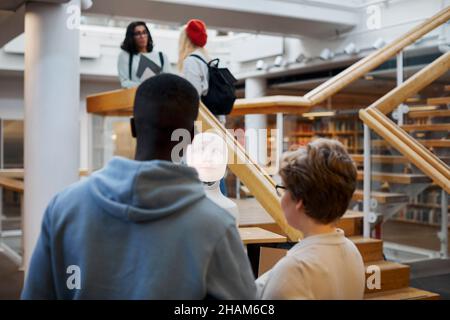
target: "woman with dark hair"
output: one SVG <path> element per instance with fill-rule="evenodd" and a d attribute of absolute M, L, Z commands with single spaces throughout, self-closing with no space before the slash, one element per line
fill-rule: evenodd
<path fill-rule="evenodd" d="M 138 86 L 143 81 L 153 75 L 164 73 L 170 73 L 171 71 L 170 63 L 167 56 L 161 52 L 153 52 L 153 40 L 149 30 L 145 23 L 141 21 L 137 21 L 129 24 L 126 31 L 126 36 L 121 46 L 122 51 L 120 52 L 118 60 L 118 71 L 119 77 L 122 87 L 127 88 Z"/>

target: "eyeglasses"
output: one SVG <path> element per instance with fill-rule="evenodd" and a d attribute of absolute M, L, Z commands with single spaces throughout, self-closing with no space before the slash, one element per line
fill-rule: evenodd
<path fill-rule="evenodd" d="M 275 187 L 277 195 L 280 197 L 282 197 L 283 196 L 287 189 L 285 186 L 280 185 L 276 185 Z"/>
<path fill-rule="evenodd" d="M 148 36 L 148 33 L 145 31 L 141 32 L 135 32 L 133 33 L 134 37 L 144 36 Z"/>

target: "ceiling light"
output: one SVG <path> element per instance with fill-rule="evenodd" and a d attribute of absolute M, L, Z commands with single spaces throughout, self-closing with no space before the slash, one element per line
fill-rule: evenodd
<path fill-rule="evenodd" d="M 320 59 L 324 60 L 328 60 L 333 58 L 334 57 L 334 53 L 328 48 L 324 48 L 320 54 Z"/>
<path fill-rule="evenodd" d="M 274 66 L 277 67 L 281 67 L 283 65 L 284 61 L 283 57 L 280 55 L 276 57 L 274 61 Z"/>
<path fill-rule="evenodd" d="M 298 63 L 300 63 L 304 61 L 306 57 L 305 56 L 303 53 L 301 53 L 297 56 L 296 61 Z"/>
<path fill-rule="evenodd" d="M 350 43 L 345 47 L 344 52 L 349 55 L 351 55 L 359 53 L 360 49 L 356 47 L 356 45 L 352 42 Z"/>
<path fill-rule="evenodd" d="M 372 48 L 379 49 L 385 46 L 386 43 L 384 39 L 380 37 L 381 38 L 379 38 L 374 42 L 372 46 L 374 47 Z"/>
<path fill-rule="evenodd" d="M 256 63 L 256 69 L 259 70 L 263 70 L 265 66 L 265 62 L 262 60 L 258 60 Z"/>
<path fill-rule="evenodd" d="M 83 10 L 87 10 L 92 7 L 93 3 L 92 0 L 81 0 L 81 9 Z"/>

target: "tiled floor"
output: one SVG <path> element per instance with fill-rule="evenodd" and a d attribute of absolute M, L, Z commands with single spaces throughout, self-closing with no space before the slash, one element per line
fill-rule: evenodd
<path fill-rule="evenodd" d="M 450 262 L 435 261 L 431 261 L 418 265 L 412 265 L 412 272 L 411 286 L 422 289 L 438 293 L 440 294 L 442 299 L 450 299 Z M 409 245 L 418 246 L 427 249 L 437 250 L 439 247 L 439 243 L 436 237 L 437 228 L 402 223 L 391 221 L 384 225 L 384 230 L 383 234 L 384 240 Z M 10 261 L 4 254 L 0 252 L 0 299 L 19 299 L 20 293 L 23 283 L 23 272 L 18 271 L 17 266 Z M 438 274 L 434 274 L 438 270 Z"/>
<path fill-rule="evenodd" d="M 18 299 L 23 285 L 23 272 L 19 271 L 17 266 L 13 263 L 0 251 L 0 300 L 11 299 Z"/>

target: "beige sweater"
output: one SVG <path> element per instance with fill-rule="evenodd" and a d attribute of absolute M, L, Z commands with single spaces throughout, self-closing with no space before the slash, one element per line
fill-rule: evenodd
<path fill-rule="evenodd" d="M 326 300 L 343 299 L 363 299 L 365 284 L 365 270 L 362 258 L 356 246 L 344 236 L 344 232 L 338 228 L 336 232 L 308 237 L 301 241 L 288 251 L 287 255 L 283 258 L 270 270 L 256 280 L 259 297 L 263 299 L 322 299 Z"/>

